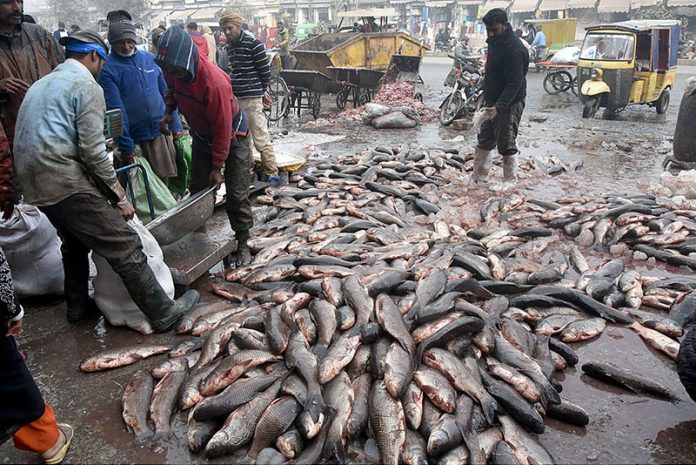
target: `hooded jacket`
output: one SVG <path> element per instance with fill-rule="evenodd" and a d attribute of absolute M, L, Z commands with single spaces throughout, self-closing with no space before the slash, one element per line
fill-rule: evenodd
<path fill-rule="evenodd" d="M 495 106 L 500 112 L 508 112 L 511 105 L 524 100 L 526 96 L 526 76 L 529 64 L 529 55 L 526 49 L 522 44 L 509 23 L 502 36 L 494 39 L 488 39 L 488 57 L 486 65 L 484 83 L 484 95 L 487 106 Z"/>
<path fill-rule="evenodd" d="M 108 110 L 121 109 L 124 117 L 123 126 L 123 135 L 118 138 L 119 147 L 124 155 L 135 153 L 135 144 L 154 139 L 160 136 L 159 123 L 165 111 L 165 104 L 163 99 L 167 89 L 162 72 L 159 67 L 155 64 L 153 55 L 149 52 L 136 50 L 134 54 L 129 57 L 123 57 L 112 51 L 99 77 L 98 81 L 104 91 L 104 96 Z M 175 114 L 172 132 L 181 132 L 182 128 L 179 117 Z"/>
<path fill-rule="evenodd" d="M 155 61 L 162 68 L 168 90 L 165 94 L 165 102 L 169 110 L 179 109 L 186 119 L 192 131 L 203 138 L 211 141 L 212 147 L 213 167 L 220 168 L 224 165 L 230 151 L 231 143 L 237 143 L 233 130 L 235 117 L 240 113 L 238 103 L 233 94 L 230 78 L 214 64 L 200 57 L 193 41 L 182 28 L 172 27 L 163 34 L 159 41 Z M 187 70 L 191 77 L 187 80 L 178 79 L 166 71 L 166 65 L 176 66 Z"/>

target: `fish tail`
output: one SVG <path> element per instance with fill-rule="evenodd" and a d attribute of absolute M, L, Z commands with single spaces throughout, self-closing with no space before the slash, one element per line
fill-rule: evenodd
<path fill-rule="evenodd" d="M 542 406 L 546 409 L 549 404 L 560 404 L 561 400 L 559 395 L 555 388 L 548 381 L 539 385 L 540 389 L 540 393 Z"/>
<path fill-rule="evenodd" d="M 317 392 L 308 393 L 305 405 L 305 410 L 309 412 L 311 416 L 313 421 L 316 422 L 319 420 L 319 416 L 324 412 L 326 406 L 320 390 Z"/>
<path fill-rule="evenodd" d="M 483 412 L 484 416 L 490 425 L 494 424 L 495 417 L 498 406 L 497 401 L 493 397 L 489 396 L 483 396 L 480 402 Z"/>

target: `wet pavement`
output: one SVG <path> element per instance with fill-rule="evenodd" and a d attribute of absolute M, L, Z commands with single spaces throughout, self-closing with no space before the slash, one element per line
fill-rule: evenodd
<path fill-rule="evenodd" d="M 186 443 L 185 415 L 178 414 L 173 428 L 175 435 L 164 444 L 135 446 L 121 419 L 120 396 L 131 375 L 140 368 L 152 368 L 167 356 L 154 357 L 131 366 L 101 373 L 83 374 L 77 368 L 84 357 L 104 349 L 157 341 L 167 342 L 184 340 L 179 335 L 143 336 L 131 331 L 105 326 L 103 321 L 69 325 L 65 319 L 65 303 L 58 301 L 28 304 L 20 347 L 27 354 L 29 365 L 47 401 L 54 406 L 59 420 L 75 425 L 76 436 L 66 462 L 119 463 L 172 463 L 205 462 L 203 457 L 190 455 Z M 581 375 L 580 367 L 567 369 L 559 378 L 565 387 L 561 395 L 586 409 L 592 421 L 586 428 L 573 427 L 554 420 L 547 420 L 547 431 L 540 438 L 558 463 L 696 463 L 696 408 L 679 383 L 672 361 L 648 348 L 631 329 L 612 327 L 596 340 L 576 345 L 582 362 L 606 360 L 649 374 L 679 394 L 682 400 L 675 403 L 634 395 Z M 517 193 L 544 198 L 576 193 L 637 192 L 649 181 L 657 181 L 674 126 L 685 79 L 693 74 L 694 68 L 680 68 L 668 113 L 659 117 L 653 108 L 635 107 L 622 112 L 616 120 L 581 120 L 582 105 L 571 95 L 548 96 L 542 89 L 543 74 L 529 70 L 527 106 L 519 138 L 522 157 L 557 157 L 569 163 L 581 159 L 585 165 L 577 172 L 553 177 L 524 173 Z M 338 153 L 353 153 L 379 145 L 396 146 L 408 142 L 470 151 L 476 141 L 474 132 L 442 128 L 436 121 L 411 130 L 376 130 L 354 123 L 335 123 L 296 134 L 296 121 L 291 118 L 286 148 L 310 157 L 329 158 Z M 425 83 L 423 90 L 426 102 L 436 107 L 446 94 L 441 85 L 452 61 L 445 58 L 427 58 L 421 70 Z M 461 196 L 462 214 L 473 213 L 492 194 L 484 189 L 466 190 L 463 175 L 444 190 L 448 196 Z M 3 463 L 39 463 L 35 456 L 14 450 L 9 442 L 0 448 Z M 662 275 L 684 271 L 658 265 L 647 269 L 644 264 L 634 264 L 638 272 Z M 596 266 L 609 255 L 596 250 L 588 251 L 591 266 Z M 213 299 L 206 291 L 210 281 L 203 279 L 196 284 L 205 299 Z M 327 113 L 336 106 L 330 95 L 323 99 Z M 347 135 L 336 141 L 325 135 Z M 300 125 L 312 120 L 301 118 Z"/>

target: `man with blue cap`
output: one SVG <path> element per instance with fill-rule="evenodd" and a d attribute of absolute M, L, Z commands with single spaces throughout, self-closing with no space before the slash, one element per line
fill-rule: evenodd
<path fill-rule="evenodd" d="M 112 163 L 107 156 L 104 133 L 105 102 L 102 89 L 96 81 L 107 59 L 107 46 L 99 34 L 89 30 L 82 30 L 59 41 L 65 46 L 67 60 L 29 89 L 19 112 L 15 141 L 14 164 L 19 188 L 27 202 L 40 208 L 58 231 L 62 244 L 68 322 L 75 322 L 91 317 L 97 312 L 88 290 L 89 266 L 88 253 L 93 251 L 104 257 L 122 280 L 132 299 L 149 319 L 155 332 L 166 332 L 174 327 L 182 315 L 196 304 L 199 297 L 197 291 L 189 291 L 174 303 L 163 290 L 147 262 L 139 236 L 126 222 L 134 216 L 134 210 L 117 179 Z"/>

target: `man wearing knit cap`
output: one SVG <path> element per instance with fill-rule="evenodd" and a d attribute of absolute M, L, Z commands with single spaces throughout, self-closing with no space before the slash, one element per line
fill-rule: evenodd
<path fill-rule="evenodd" d="M 270 184 L 274 186 L 280 183 L 274 151 L 267 128 L 267 121 L 263 111 L 264 103 L 270 104 L 270 97 L 267 92 L 267 88 L 271 75 L 269 62 L 263 44 L 243 29 L 242 17 L 233 11 L 227 10 L 222 15 L 219 21 L 221 29 L 228 41 L 225 50 L 227 57 L 225 70 L 231 78 L 234 94 L 238 100 L 241 108 L 245 111 L 249 121 L 249 128 L 255 146 L 261 156 L 263 173 L 267 175 Z"/>
<path fill-rule="evenodd" d="M 164 181 L 177 176 L 176 153 L 172 135 L 162 135 L 159 129 L 159 123 L 165 111 L 164 96 L 167 89 L 161 69 L 155 64 L 154 57 L 150 52 L 136 49 L 136 36 L 134 23 L 127 20 L 120 20 L 109 24 L 108 40 L 113 47 L 99 79 L 99 84 L 103 87 L 107 110 L 120 109 L 123 113 L 123 135 L 117 139 L 122 158 L 128 162 L 137 154 L 145 157 L 158 177 Z M 173 126 L 169 129 L 174 133 L 174 137 L 180 137 L 183 131 L 179 118 L 175 116 Z"/>
<path fill-rule="evenodd" d="M 211 186 L 220 186 L 224 181 L 226 189 L 226 207 L 229 220 L 237 240 L 237 265 L 245 265 L 251 262 L 251 253 L 247 242 L 253 225 L 253 217 L 249 197 L 251 152 L 247 134 L 247 121 L 233 93 L 230 78 L 217 66 L 200 57 L 191 37 L 180 27 L 175 26 L 169 28 L 160 38 L 155 61 L 162 69 L 169 89 L 164 97 L 167 108 L 160 124 L 163 133 L 168 134 L 175 109 L 179 110 L 189 123 L 192 140 L 192 166 L 190 190 L 192 194 Z"/>
<path fill-rule="evenodd" d="M 93 251 L 104 257 L 121 279 L 133 300 L 150 321 L 154 332 L 165 332 L 174 327 L 182 315 L 198 302 L 198 293 L 190 290 L 175 302 L 163 290 L 147 262 L 139 236 L 126 222 L 134 216 L 134 210 L 117 179 L 112 163 L 107 156 L 104 133 L 105 103 L 102 88 L 95 82 L 107 59 L 106 44 L 97 31 L 83 30 L 60 40 L 66 48 L 68 59 L 51 73 L 34 84 L 28 91 L 19 113 L 15 137 L 14 165 L 19 187 L 27 203 L 38 206 L 46 215 L 57 230 L 62 242 L 61 250 L 64 267 L 68 322 L 76 322 L 91 317 L 97 312 L 94 302 L 89 296 L 89 252 Z"/>

